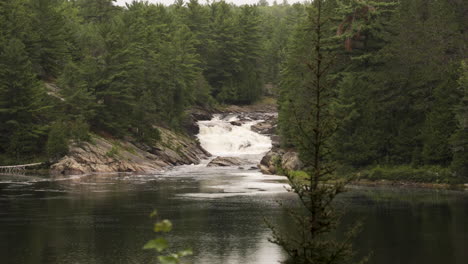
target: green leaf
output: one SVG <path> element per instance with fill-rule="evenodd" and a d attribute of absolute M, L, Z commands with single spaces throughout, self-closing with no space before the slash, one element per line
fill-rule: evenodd
<path fill-rule="evenodd" d="M 155 232 L 170 232 L 172 229 L 172 223 L 168 220 L 167 219 L 156 223 L 155 222 L 154 231 Z"/>
<path fill-rule="evenodd" d="M 164 256 L 159 256 L 158 259 L 161 263 L 162 264 L 176 264 L 180 262 L 178 256 L 173 254 L 172 255 Z"/>
<path fill-rule="evenodd" d="M 152 218 L 156 216 L 157 216 L 157 210 L 154 210 L 150 213 L 149 217 Z"/>
<path fill-rule="evenodd" d="M 166 239 L 162 238 L 157 238 L 155 239 L 150 241 L 146 243 L 143 249 L 154 249 L 160 252 L 167 248 L 168 247 L 168 243 Z"/>
<path fill-rule="evenodd" d="M 180 257 L 183 257 L 193 255 L 193 253 L 192 249 L 186 249 L 184 250 L 180 251 L 176 254 Z"/>

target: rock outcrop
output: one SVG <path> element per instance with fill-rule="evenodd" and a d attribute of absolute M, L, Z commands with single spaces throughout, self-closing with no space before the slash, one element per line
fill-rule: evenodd
<path fill-rule="evenodd" d="M 274 124 L 271 122 L 267 121 L 263 121 L 251 126 L 251 130 L 258 133 L 262 134 L 271 135 L 275 133 L 276 131 L 276 124 Z"/>
<path fill-rule="evenodd" d="M 188 133 L 193 136 L 199 133 L 199 127 L 197 123 L 197 121 L 209 120 L 213 118 L 213 113 L 210 111 L 205 109 L 199 108 L 194 108 L 186 112 L 187 117 L 183 125 L 183 126 Z"/>
<path fill-rule="evenodd" d="M 234 126 L 242 126 L 242 122 L 240 121 L 231 121 L 230 124 Z"/>
<path fill-rule="evenodd" d="M 297 152 L 289 151 L 285 152 L 284 150 L 278 149 L 274 149 L 265 154 L 258 166 L 262 173 L 267 174 L 279 174 L 278 167 L 280 167 L 284 170 L 300 170 L 303 168 L 303 164 L 300 160 Z"/>
<path fill-rule="evenodd" d="M 273 114 L 267 114 L 269 115 L 264 115 L 259 118 L 265 120 L 253 125 L 252 124 L 251 130 L 258 133 L 266 135 L 272 135 L 276 134 L 277 120 L 277 115 Z"/>
<path fill-rule="evenodd" d="M 242 159 L 234 157 L 216 157 L 216 158 L 209 162 L 207 166 L 208 167 L 220 167 L 233 166 L 237 166 L 242 165 L 248 163 L 248 162 Z"/>
<path fill-rule="evenodd" d="M 159 128 L 161 135 L 161 141 L 155 145 L 151 146 L 114 139 L 107 139 L 93 135 L 91 142 L 82 142 L 78 144 L 72 144 L 67 155 L 51 166 L 51 172 L 55 174 L 78 174 L 112 172 L 133 172 L 148 173 L 162 170 L 170 166 L 188 164 L 198 164 L 201 159 L 209 157 L 211 155 L 199 145 L 197 141 L 163 128 Z"/>
<path fill-rule="evenodd" d="M 281 160 L 281 153 L 274 151 L 270 150 L 272 151 L 267 152 L 263 158 L 258 166 L 262 173 L 267 174 L 276 174 L 277 172 L 277 167 L 279 163 Z"/>
<path fill-rule="evenodd" d="M 286 152 L 281 158 L 281 167 L 286 170 L 299 170 L 303 168 L 303 164 L 299 158 L 299 156 L 297 152 L 289 151 L 290 152 Z"/>

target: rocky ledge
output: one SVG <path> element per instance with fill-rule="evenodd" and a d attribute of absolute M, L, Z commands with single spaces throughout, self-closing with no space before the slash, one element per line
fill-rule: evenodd
<path fill-rule="evenodd" d="M 303 163 L 301 162 L 297 153 L 292 151 L 285 151 L 281 149 L 273 149 L 267 153 L 262 159 L 258 166 L 263 174 L 279 174 L 278 168 L 281 168 L 285 170 L 299 170 L 303 168 Z"/>
<path fill-rule="evenodd" d="M 170 166 L 188 164 L 198 164 L 200 160 L 211 156 L 208 152 L 201 147 L 197 141 L 184 135 L 178 134 L 163 128 L 159 128 L 161 135 L 161 140 L 153 146 L 151 146 L 113 139 L 108 139 L 96 136 L 93 136 L 91 142 L 83 142 L 71 145 L 69 153 L 51 166 L 51 172 L 55 174 L 79 174 L 94 173 L 117 172 L 134 172 L 147 173 L 159 171 Z"/>
<path fill-rule="evenodd" d="M 216 157 L 216 158 L 209 162 L 207 166 L 208 167 L 217 167 L 236 166 L 243 165 L 248 163 L 248 161 L 239 158 L 233 157 Z"/>

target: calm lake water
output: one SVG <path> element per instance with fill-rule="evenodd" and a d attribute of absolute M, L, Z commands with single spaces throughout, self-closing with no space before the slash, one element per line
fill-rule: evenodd
<path fill-rule="evenodd" d="M 284 180 L 280 177 L 262 175 L 258 172 L 231 168 L 205 168 L 201 166 L 184 166 L 160 175 L 99 175 L 57 178 L 45 178 L 26 176 L 0 176 L 0 263 L 150 263 L 155 255 L 140 248 L 156 235 L 151 231 L 153 220 L 147 216 L 155 207 L 163 217 L 171 219 L 176 229 L 167 236 L 178 248 L 192 247 L 195 254 L 191 259 L 192 263 L 276 263 L 285 257 L 280 249 L 266 240 L 270 234 L 264 223 L 264 218 L 270 219 L 278 225 L 285 226 L 290 222 L 277 200 L 295 203 L 295 196 L 283 190 Z M 468 194 L 461 192 L 410 189 L 368 188 L 353 188 L 339 199 L 338 206 L 346 208 L 347 213 L 342 222 L 346 224 L 362 218 L 365 224 L 363 230 L 357 239 L 357 247 L 363 252 L 373 252 L 370 263 L 388 264 L 405 263 L 452 263 L 466 264 L 468 259 Z"/>

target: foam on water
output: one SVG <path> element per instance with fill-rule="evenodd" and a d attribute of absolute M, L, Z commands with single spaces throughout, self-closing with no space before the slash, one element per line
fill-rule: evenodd
<path fill-rule="evenodd" d="M 250 156 L 254 155 L 259 157 L 266 152 L 272 147 L 270 138 L 266 136 L 256 133 L 251 130 L 251 126 L 261 121 L 262 120 L 250 121 L 238 126 L 232 125 L 230 122 L 239 120 L 236 116 L 230 116 L 223 118 L 219 115 L 215 115 L 213 119 L 208 121 L 199 121 L 200 132 L 198 138 L 202 146 L 203 147 L 212 154 L 216 156 Z"/>

